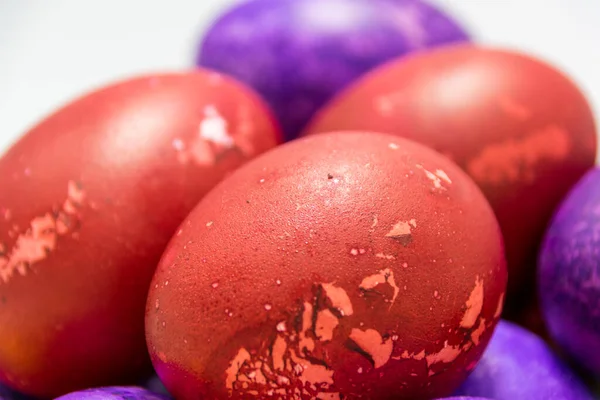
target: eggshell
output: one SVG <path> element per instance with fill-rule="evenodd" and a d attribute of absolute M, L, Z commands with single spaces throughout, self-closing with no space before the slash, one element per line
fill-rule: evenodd
<path fill-rule="evenodd" d="M 86 387 L 134 383 L 151 370 L 144 338 L 144 308 L 149 284 L 161 254 L 177 226 L 203 195 L 232 170 L 254 156 L 275 146 L 281 136 L 262 102 L 246 88 L 216 73 L 198 71 L 189 73 L 152 75 L 117 83 L 87 95 L 61 109 L 28 132 L 0 161 L 0 349 L 0 380 L 23 392 L 41 397 L 52 397 Z"/>
<path fill-rule="evenodd" d="M 600 265 L 598 261 L 600 256 L 600 168 L 595 168 L 587 173 L 561 204 L 547 232 L 540 252 L 538 278 L 540 298 L 546 322 L 551 335 L 561 347 L 581 365 L 600 377 Z"/>
<path fill-rule="evenodd" d="M 482 353 L 501 312 L 506 280 L 506 269 L 501 235 L 492 210 L 475 184 L 452 162 L 424 146 L 385 134 L 344 132 L 295 141 L 273 150 L 240 169 L 210 193 L 187 218 L 163 255 L 151 286 L 147 306 L 146 328 L 148 345 L 156 371 L 171 394 L 178 399 L 217 398 L 323 398 L 429 398 L 452 394 Z"/>
<path fill-rule="evenodd" d="M 477 366 L 458 392 L 460 394 L 474 396 L 484 396 L 499 400 L 514 400 L 518 399 L 539 400 L 589 400 L 593 398 L 579 379 L 551 350 L 545 342 L 534 334 L 510 322 L 500 321 L 484 354 Z"/>
<path fill-rule="evenodd" d="M 425 2 L 413 0 L 378 1 L 318 0 L 252 0 L 236 5 L 215 21 L 202 38 L 196 64 L 224 72 L 241 80 L 258 91 L 272 107 L 283 126 L 286 137 L 291 140 L 302 130 L 312 115 L 336 93 L 366 72 L 382 63 L 414 51 L 469 39 L 462 27 L 449 16 Z"/>
<path fill-rule="evenodd" d="M 81 399 L 96 400 L 169 400 L 168 396 L 163 395 L 151 392 L 145 389 L 137 387 L 105 387 L 101 388 L 96 388 L 78 391 L 60 397 L 55 400 L 77 400 Z"/>
<path fill-rule="evenodd" d="M 474 179 L 492 205 L 504 234 L 509 271 L 509 301 L 520 298 L 513 294 L 521 289 L 528 293 L 535 274 L 535 260 L 543 233 L 555 208 L 566 193 L 595 162 L 597 141 L 594 119 L 588 103 L 576 85 L 552 66 L 524 54 L 470 45 L 456 45 L 419 53 L 390 63 L 377 69 L 342 93 L 319 113 L 304 134 L 311 134 L 335 130 L 362 129 L 392 133 L 423 143 L 450 157 Z"/>

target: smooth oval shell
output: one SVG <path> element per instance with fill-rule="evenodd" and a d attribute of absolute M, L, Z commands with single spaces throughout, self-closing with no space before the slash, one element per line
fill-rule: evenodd
<path fill-rule="evenodd" d="M 427 3 L 416 0 L 371 1 L 323 0 L 252 0 L 237 5 L 216 20 L 202 38 L 197 58 L 197 65 L 221 71 L 244 82 L 261 94 L 274 111 L 281 122 L 287 139 L 293 139 L 304 127 L 315 112 L 340 90 L 373 68 L 396 57 L 419 50 L 455 42 L 468 40 L 467 34 L 452 18 Z"/>
<path fill-rule="evenodd" d="M 188 217 L 165 251 L 154 278 L 148 298 L 146 325 L 148 345 L 156 371 L 168 389 L 177 399 L 275 397 L 288 399 L 319 394 L 323 398 L 366 396 L 371 399 L 404 398 L 429 398 L 452 394 L 482 353 L 501 312 L 506 280 L 505 260 L 500 230 L 490 207 L 476 185 L 453 163 L 428 148 L 393 136 L 370 133 L 340 133 L 293 141 L 247 164 L 211 192 Z"/>
<path fill-rule="evenodd" d="M 551 336 L 560 346 L 582 366 L 593 372 L 596 376 L 600 376 L 600 266 L 599 262 L 600 248 L 600 169 L 596 168 L 588 173 L 569 194 L 559 208 L 547 232 L 540 252 L 538 278 L 540 297 L 544 316 Z"/>
<path fill-rule="evenodd" d="M 82 399 L 93 400 L 167 400 L 171 399 L 167 396 L 155 393 L 139 387 L 104 387 L 102 388 L 96 388 L 78 391 L 57 398 L 56 400 L 78 400 Z"/>
<path fill-rule="evenodd" d="M 489 397 L 498 400 L 513 400 L 517 399 L 540 400 L 554 399 L 569 400 L 592 400 L 593 398 L 584 385 L 578 378 L 541 338 L 517 325 L 502 320 L 498 325 L 484 354 L 477 366 L 458 392 L 464 395 Z"/>
<path fill-rule="evenodd" d="M 561 73 L 549 65 L 528 56 L 512 52 L 469 45 L 457 45 L 419 53 L 392 62 L 375 70 L 343 92 L 318 114 L 304 134 L 311 134 L 336 130 L 369 130 L 390 133 L 420 142 L 451 158 L 475 180 L 492 205 L 504 234 L 509 271 L 509 292 L 513 294 L 521 289 L 530 294 L 529 285 L 533 282 L 537 252 L 544 231 L 556 207 L 568 191 L 595 162 L 597 137 L 592 111 L 579 89 Z M 521 301 L 518 296 L 509 296 L 509 302 L 513 299 Z"/>
<path fill-rule="evenodd" d="M 136 383 L 150 368 L 144 337 L 144 310 L 148 287 L 158 260 L 175 229 L 202 196 L 231 171 L 252 157 L 275 146 L 281 137 L 266 107 L 248 89 L 216 73 L 199 70 L 191 73 L 150 75 L 114 84 L 87 95 L 61 109 L 36 126 L 8 151 L 0 161 L 0 345 L 0 380 L 23 392 L 41 397 L 52 397 L 86 387 L 131 383 Z"/>

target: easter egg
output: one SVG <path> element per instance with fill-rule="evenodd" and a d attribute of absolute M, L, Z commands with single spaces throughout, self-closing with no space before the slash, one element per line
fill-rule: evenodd
<path fill-rule="evenodd" d="M 319 113 L 307 129 L 305 135 L 334 130 L 362 129 L 390 133 L 417 141 L 433 148 L 455 161 L 479 186 L 491 204 L 499 221 L 505 240 L 509 273 L 509 301 L 520 298 L 514 294 L 523 290 L 528 293 L 535 275 L 535 260 L 541 239 L 554 209 L 568 191 L 595 162 L 597 140 L 594 119 L 589 105 L 581 91 L 562 73 L 546 63 L 523 54 L 465 44 L 441 48 L 409 56 L 380 67 L 343 92 Z"/>
<path fill-rule="evenodd" d="M 475 184 L 451 161 L 424 146 L 391 135 L 343 132 L 296 140 L 267 153 L 242 167 L 205 197 L 182 224 L 163 255 L 150 288 L 146 314 L 147 342 L 155 369 L 169 392 L 178 399 L 217 398 L 354 398 L 361 396 L 371 399 L 406 398 L 430 398 L 452 394 L 481 355 L 501 313 L 506 281 L 506 269 L 501 234 L 491 208 Z"/>
<path fill-rule="evenodd" d="M 462 396 L 459 396 L 455 397 L 449 397 L 441 399 L 436 399 L 439 400 L 492 400 L 490 399 L 480 397 Z"/>
<path fill-rule="evenodd" d="M 139 387 L 104 387 L 100 388 L 96 388 L 83 390 L 64 395 L 55 400 L 81 400 L 85 399 L 90 400 L 169 400 L 168 396 L 158 394 Z"/>
<path fill-rule="evenodd" d="M 540 400 L 558 399 L 565 400 L 589 400 L 593 398 L 579 379 L 555 354 L 541 338 L 517 325 L 506 321 L 500 321 L 484 354 L 475 369 L 459 390 L 459 394 L 474 396 L 483 396 L 498 400 L 513 400 L 517 399 Z"/>
<path fill-rule="evenodd" d="M 600 255 L 600 168 L 595 168 L 587 173 L 570 193 L 559 207 L 547 232 L 540 252 L 538 277 L 540 297 L 544 316 L 551 336 L 561 347 L 582 366 L 600 377 L 600 266 L 598 262 Z"/>
<path fill-rule="evenodd" d="M 199 70 L 191 73 L 155 75 L 135 78 L 104 87 L 67 105 L 34 127 L 0 159 L 0 325 L 0 381 L 22 392 L 40 397 L 53 397 L 76 390 L 90 387 L 136 383 L 151 370 L 144 337 L 144 315 L 148 286 L 164 248 L 177 227 L 203 195 L 230 172 L 254 156 L 275 146 L 281 136 L 264 104 L 245 87 L 213 72 Z"/>
<path fill-rule="evenodd" d="M 295 138 L 314 113 L 336 93 L 366 72 L 387 61 L 414 51 L 451 43 L 468 40 L 467 33 L 449 16 L 425 2 L 414 0 L 376 1 L 320 0 L 251 0 L 237 5 L 216 20 L 204 35 L 199 46 L 196 64 L 224 72 L 246 83 L 263 96 L 281 122 L 287 139 Z"/>

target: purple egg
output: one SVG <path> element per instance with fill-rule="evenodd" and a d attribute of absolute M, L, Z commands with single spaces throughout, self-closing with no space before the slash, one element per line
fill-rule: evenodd
<path fill-rule="evenodd" d="M 458 23 L 437 9 L 419 0 L 253 0 L 238 5 L 216 21 L 206 34 L 201 44 L 197 60 L 198 65 L 220 71 L 235 77 L 252 87 L 269 103 L 281 122 L 288 140 L 296 137 L 314 113 L 335 94 L 369 70 L 387 61 L 414 51 L 444 44 L 468 40 L 468 36 Z"/>
<path fill-rule="evenodd" d="M 538 273 L 539 293 L 546 323 L 550 334 L 563 350 L 583 367 L 600 377 L 600 169 L 597 168 L 588 172 L 570 193 L 559 208 L 552 221 L 544 239 L 540 253 Z"/>
<path fill-rule="evenodd" d="M 458 396 L 456 397 L 452 397 L 436 399 L 434 400 L 490 400 L 492 399 L 480 397 L 462 396 Z"/>
<path fill-rule="evenodd" d="M 80 399 L 93 400 L 170 400 L 168 396 L 149 391 L 140 387 L 129 386 L 127 387 L 106 387 L 89 389 L 75 392 L 60 397 L 55 400 L 76 400 Z"/>
<path fill-rule="evenodd" d="M 489 397 L 498 400 L 515 400 L 519 399 L 536 400 L 592 400 L 593 398 L 579 378 L 557 357 L 543 340 L 536 335 L 516 325 L 502 320 L 497 326 L 490 342 L 477 366 L 459 390 L 456 395 Z"/>

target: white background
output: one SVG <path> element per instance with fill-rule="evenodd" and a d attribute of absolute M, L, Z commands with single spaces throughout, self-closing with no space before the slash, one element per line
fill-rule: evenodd
<path fill-rule="evenodd" d="M 236 0 L 0 0 L 0 153 L 32 125 L 59 106 L 89 90 L 114 80 L 139 73 L 187 68 L 193 65 L 196 45 L 202 33 L 217 14 Z M 574 79 L 588 96 L 596 112 L 600 117 L 600 0 L 431 0 L 459 19 L 480 42 L 527 51 L 560 67 Z"/>

